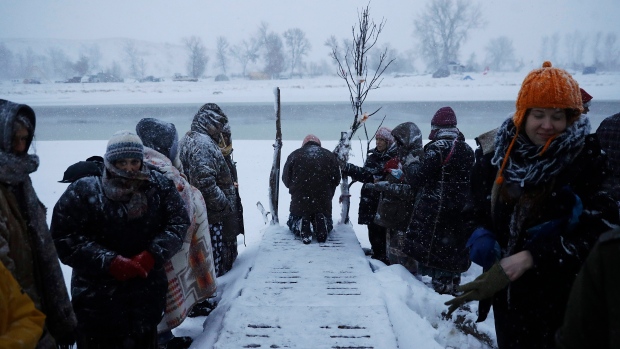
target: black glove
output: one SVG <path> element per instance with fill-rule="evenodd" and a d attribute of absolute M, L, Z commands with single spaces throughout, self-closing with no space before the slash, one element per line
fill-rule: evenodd
<path fill-rule="evenodd" d="M 494 294 L 503 289 L 510 283 L 510 280 L 501 266 L 497 261 L 490 269 L 479 276 L 472 282 L 459 286 L 458 290 L 465 293 L 460 296 L 456 297 L 444 303 L 446 305 L 450 306 L 446 316 L 450 316 L 457 308 L 466 303 L 471 301 L 491 298 Z"/>

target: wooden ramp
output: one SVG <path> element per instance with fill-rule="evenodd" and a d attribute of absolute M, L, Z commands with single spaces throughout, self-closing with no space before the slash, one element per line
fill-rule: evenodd
<path fill-rule="evenodd" d="M 387 349 L 398 348 L 396 338 L 392 329 L 385 304 L 373 282 L 372 270 L 352 229 L 348 226 L 339 226 L 329 236 L 327 242 L 304 245 L 285 227 L 270 230 L 264 236 L 253 268 L 250 272 L 239 296 L 226 314 L 223 323 L 223 328 L 214 347 L 219 349 L 240 348 L 272 348 Z"/>

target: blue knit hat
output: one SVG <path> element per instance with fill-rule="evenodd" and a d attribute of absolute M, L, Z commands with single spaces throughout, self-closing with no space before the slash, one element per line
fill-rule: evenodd
<path fill-rule="evenodd" d="M 131 158 L 143 160 L 143 144 L 140 138 L 132 132 L 128 130 L 122 130 L 116 132 L 110 139 L 108 143 L 105 155 L 105 159 L 111 164 L 120 159 Z"/>

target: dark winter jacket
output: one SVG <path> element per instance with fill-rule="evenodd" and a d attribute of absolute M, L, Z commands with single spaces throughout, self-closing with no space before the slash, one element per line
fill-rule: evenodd
<path fill-rule="evenodd" d="M 322 213 L 331 217 L 332 211 L 332 199 L 336 188 L 340 181 L 340 171 L 336 157 L 333 153 L 323 148 L 316 142 L 310 141 L 290 154 L 285 162 L 282 173 L 282 181 L 289 190 L 291 197 L 290 214 L 301 217 L 318 213 Z"/>
<path fill-rule="evenodd" d="M 360 194 L 360 200 L 358 212 L 358 224 L 362 224 L 367 225 L 373 222 L 379 201 L 380 192 L 368 188 L 366 184 L 378 181 L 382 181 L 386 179 L 386 173 L 383 171 L 385 163 L 396 155 L 396 147 L 393 143 L 386 151 L 380 152 L 375 148 L 369 151 L 363 167 L 359 167 L 348 163 L 342 170 L 342 174 L 350 176 L 353 180 L 358 181 L 363 183 Z"/>
<path fill-rule="evenodd" d="M 129 220 L 124 202 L 110 200 L 103 192 L 102 177 L 84 177 L 69 185 L 55 206 L 51 226 L 51 233 L 56 244 L 61 261 L 73 268 L 72 283 L 72 302 L 78 318 L 80 329 L 86 334 L 120 336 L 142 332 L 146 329 L 154 329 L 161 320 L 166 302 L 167 278 L 163 266 L 181 247 L 184 236 L 189 226 L 189 218 L 183 202 L 172 181 L 155 171 L 150 171 L 149 179 L 142 187 L 147 198 L 148 211 L 142 216 Z M 111 261 L 119 255 L 130 258 L 146 250 L 154 257 L 155 265 L 146 278 L 137 277 L 126 281 L 118 281 L 109 272 Z"/>
<path fill-rule="evenodd" d="M 595 136 L 586 134 L 589 130 L 589 121 L 583 117 L 569 127 L 575 139 L 582 139 L 580 145 L 565 148 L 576 157 L 553 176 L 544 176 L 545 182 L 536 185 L 509 181 L 499 184 L 495 182 L 500 163 L 492 163 L 498 143 L 507 144 L 499 134 L 512 124 L 508 119 L 500 128 L 493 147 L 483 146 L 476 151 L 477 159 L 471 174 L 473 192 L 472 203 L 468 210 L 467 230 L 471 232 L 478 227 L 485 228 L 493 234 L 500 246 L 503 258 L 525 250 L 530 251 L 535 266 L 494 296 L 493 304 L 499 348 L 552 348 L 554 333 L 561 323 L 569 291 L 574 278 L 598 234 L 609 229 L 610 216 L 605 217 L 607 201 L 600 191 L 600 184 L 606 176 L 605 161 Z M 481 304 L 479 310 L 483 321 L 488 310 Z M 520 152 L 518 143 L 510 154 L 511 158 Z M 554 154 L 548 154 L 554 159 L 559 158 Z"/>
<path fill-rule="evenodd" d="M 469 232 L 464 230 L 462 212 L 467 200 L 470 185 L 469 176 L 474 160 L 473 150 L 465 141 L 464 136 L 455 129 L 440 129 L 437 133 L 436 139 L 425 146 L 425 153 L 417 170 L 407 166 L 405 173 L 408 182 L 416 192 L 416 197 L 411 220 L 407 229 L 407 234 L 410 245 L 407 249 L 407 253 L 425 266 L 453 272 L 462 272 L 467 270 L 470 264 L 465 245 L 469 237 Z"/>
<path fill-rule="evenodd" d="M 243 208 L 238 187 L 233 186 L 235 193 L 235 211 L 224 219 L 223 232 L 224 239 L 235 240 L 236 242 L 236 236 L 245 234 L 243 216 Z M 236 166 L 236 162 L 233 161 L 232 154 L 230 154 L 224 157 L 230 171 L 233 182 L 238 183 L 238 178 Z"/>
<path fill-rule="evenodd" d="M 620 264 L 620 229 L 603 234 L 587 258 L 572 287 L 567 307 L 563 325 L 558 332 L 556 338 L 559 349 L 577 349 L 596 348 L 605 349 L 620 348 L 620 298 L 618 294 L 620 287 L 620 274 L 617 269 Z"/>
<path fill-rule="evenodd" d="M 415 201 L 415 192 L 407 181 L 403 169 L 407 168 L 411 171 L 416 171 L 420 164 L 421 157 L 423 156 L 423 145 L 421 132 L 415 123 L 411 122 L 408 122 L 397 125 L 391 132 L 398 146 L 397 148 L 398 156 L 391 159 L 385 164 L 384 171 L 386 174 L 385 180 L 390 183 L 388 187 L 381 192 L 380 200 L 374 220 L 376 224 L 392 229 L 400 231 L 404 231 L 408 226 L 413 209 L 413 205 Z"/>
<path fill-rule="evenodd" d="M 191 126 L 191 130 L 187 132 L 180 142 L 180 156 L 183 172 L 188 179 L 189 183 L 201 191 L 207 206 L 209 224 L 221 223 L 224 218 L 236 211 L 236 191 L 233 185 L 233 179 L 225 159 L 215 139 L 220 139 L 222 129 L 227 122 L 226 116 L 213 104 L 206 104 L 195 116 Z"/>
<path fill-rule="evenodd" d="M 33 187 L 30 175 L 38 169 L 39 159 L 35 154 L 16 154 L 12 152 L 12 144 L 14 129 L 13 125 L 19 114 L 25 116 L 34 131 L 36 120 L 34 112 L 29 106 L 0 100 L 0 259 L 32 300 L 37 308 L 46 315 L 46 319 L 44 332 L 38 344 L 38 348 L 56 348 L 57 344 L 70 345 L 75 339 L 74 333 L 77 322 L 68 295 L 56 249 L 49 233 L 46 218 L 46 209 L 40 201 Z M 34 134 L 30 134 L 27 143 L 29 148 Z"/>

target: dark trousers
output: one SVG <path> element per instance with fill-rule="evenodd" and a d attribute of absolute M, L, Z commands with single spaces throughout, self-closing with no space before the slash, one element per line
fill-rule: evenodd
<path fill-rule="evenodd" d="M 387 247 L 386 249 L 387 241 L 387 228 L 378 225 L 370 222 L 367 226 L 368 230 L 369 241 L 373 252 L 373 258 L 383 261 L 387 263 Z"/>

